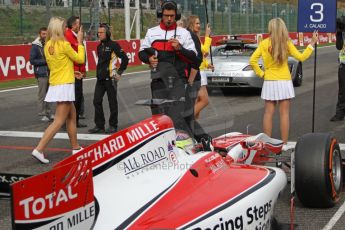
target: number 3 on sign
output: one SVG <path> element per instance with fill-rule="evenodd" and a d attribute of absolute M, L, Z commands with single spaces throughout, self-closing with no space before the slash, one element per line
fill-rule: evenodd
<path fill-rule="evenodd" d="M 311 6 L 311 10 L 315 10 L 315 14 L 320 16 L 318 17 L 320 18 L 314 18 L 314 16 L 312 15 L 310 15 L 310 20 L 313 22 L 319 22 L 323 21 L 324 15 L 323 13 L 324 9 L 323 4 L 321 3 L 313 3 Z"/>

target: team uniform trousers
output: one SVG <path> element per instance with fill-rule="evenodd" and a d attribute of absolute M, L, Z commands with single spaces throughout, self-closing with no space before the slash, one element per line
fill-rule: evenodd
<path fill-rule="evenodd" d="M 197 142 L 201 142 L 202 137 L 203 138 L 205 139 L 209 136 L 195 118 L 194 113 L 194 109 L 199 90 L 201 86 L 201 81 L 199 80 L 195 80 L 192 86 L 188 85 L 186 89 L 185 112 L 184 116 L 185 118 L 186 123 L 190 129 L 190 133 L 193 135 Z"/>
<path fill-rule="evenodd" d="M 43 115 L 50 116 L 51 112 L 51 104 L 47 102 L 44 101 L 46 95 L 49 87 L 49 77 L 37 77 L 38 87 L 38 101 L 39 113 Z"/>
<path fill-rule="evenodd" d="M 94 93 L 94 98 L 93 102 L 95 110 L 95 116 L 94 121 L 97 127 L 100 128 L 104 128 L 105 124 L 105 120 L 103 106 L 102 107 L 103 101 L 103 97 L 106 92 L 107 94 L 110 111 L 109 125 L 115 128 L 117 128 L 118 122 L 118 112 L 117 91 L 117 83 L 118 82 L 113 79 L 108 79 L 110 80 L 97 80 Z"/>
<path fill-rule="evenodd" d="M 151 89 L 152 99 L 160 99 L 175 100 L 170 104 L 165 104 L 152 108 L 152 115 L 159 114 L 165 114 L 169 116 L 173 121 L 176 129 L 187 130 L 189 129 L 184 119 L 184 111 L 185 89 L 185 85 L 183 81 L 179 78 L 175 78 L 170 87 L 168 83 L 164 79 L 158 78 L 160 79 L 152 79 L 151 84 Z"/>
<path fill-rule="evenodd" d="M 345 64 L 341 63 L 340 63 L 338 71 L 338 85 L 339 89 L 338 94 L 338 99 L 336 107 L 336 115 L 340 117 L 344 117 L 345 115 Z"/>
<path fill-rule="evenodd" d="M 79 79 L 75 78 L 75 99 L 74 104 L 76 109 L 76 113 L 77 125 L 79 121 L 79 116 L 81 113 L 81 107 L 83 95 L 83 83 L 82 79 Z"/>

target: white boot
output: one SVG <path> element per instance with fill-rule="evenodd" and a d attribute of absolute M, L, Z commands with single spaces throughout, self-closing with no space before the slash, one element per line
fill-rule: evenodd
<path fill-rule="evenodd" d="M 83 149 L 81 146 L 79 149 L 72 149 L 72 155 L 76 154 L 77 153 Z"/>
<path fill-rule="evenodd" d="M 282 149 L 282 151 L 287 151 L 294 148 L 293 147 L 293 146 L 287 144 L 283 144 Z"/>
<path fill-rule="evenodd" d="M 49 160 L 45 158 L 43 153 L 41 153 L 35 149 L 32 151 L 32 156 L 38 160 L 42 163 L 44 164 L 48 164 L 50 162 Z"/>

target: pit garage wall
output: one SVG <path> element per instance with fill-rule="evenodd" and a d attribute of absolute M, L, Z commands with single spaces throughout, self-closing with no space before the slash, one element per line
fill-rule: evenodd
<path fill-rule="evenodd" d="M 16 80 L 34 77 L 33 72 L 33 67 L 29 61 L 29 56 L 31 45 L 8 45 L 4 46 L 0 46 L 0 81 Z M 142 64 L 138 57 L 138 53 L 140 46 L 140 40 L 117 40 L 117 41 L 126 53 L 129 58 L 129 66 L 141 65 Z M 97 56 L 96 48 L 99 42 L 95 41 L 86 41 L 87 61 L 87 70 L 96 70 Z M 288 34 L 296 46 L 303 46 L 309 44 L 313 33 L 300 33 L 294 32 Z M 335 42 L 335 33 L 320 33 L 319 38 L 320 44 L 333 43 Z M 268 37 L 268 34 L 243 34 L 238 37 L 259 41 Z M 223 40 L 229 39 L 230 35 L 219 35 L 213 37 L 212 45 L 215 46 Z"/>

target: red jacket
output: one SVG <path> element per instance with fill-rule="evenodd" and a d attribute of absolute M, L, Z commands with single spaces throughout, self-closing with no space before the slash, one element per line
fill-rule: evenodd
<path fill-rule="evenodd" d="M 65 37 L 67 41 L 71 44 L 71 46 L 74 50 L 78 52 L 78 41 L 76 36 L 71 29 L 67 29 L 65 33 Z M 83 64 L 78 64 L 74 62 L 74 70 L 77 71 L 84 73 L 86 72 L 85 63 Z"/>

